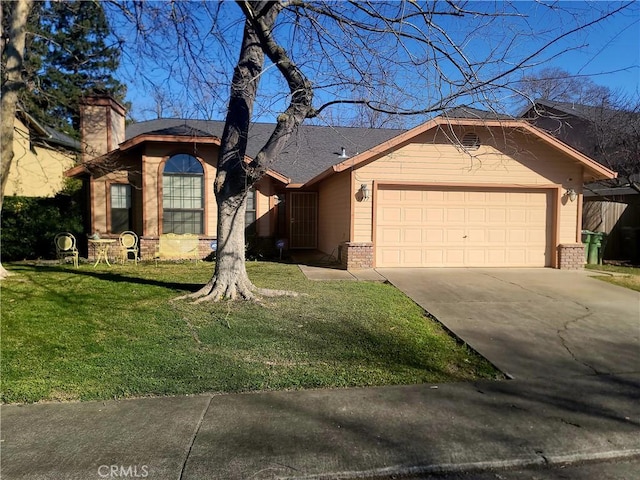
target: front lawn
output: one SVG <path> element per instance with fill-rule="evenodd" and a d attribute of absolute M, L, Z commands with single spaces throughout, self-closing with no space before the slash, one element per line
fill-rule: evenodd
<path fill-rule="evenodd" d="M 489 363 L 455 341 L 414 303 L 391 285 L 361 282 L 308 282 L 296 266 L 258 262 L 247 263 L 250 277 L 258 286 L 296 291 L 307 294 L 300 297 L 267 299 L 263 305 L 247 302 L 228 302 L 200 304 L 168 301 L 205 283 L 211 275 L 213 263 L 185 263 L 100 266 L 83 265 L 77 270 L 70 266 L 9 264 L 7 268 L 17 274 L 1 282 L 2 334 L 2 402 L 33 402 L 41 400 L 80 400 L 197 393 L 401 384 L 456 381 L 495 377 L 499 374 Z"/>
<path fill-rule="evenodd" d="M 602 276 L 594 277 L 600 280 L 634 290 L 640 291 L 640 268 L 614 265 L 587 265 L 587 268 L 600 271 L 617 273 L 623 275 L 609 276 Z"/>

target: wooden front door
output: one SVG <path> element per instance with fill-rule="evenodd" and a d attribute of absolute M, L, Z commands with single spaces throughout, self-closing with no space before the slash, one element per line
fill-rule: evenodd
<path fill-rule="evenodd" d="M 290 248 L 295 249 L 313 249 L 317 248 L 317 192 L 292 192 L 290 195 L 290 225 L 289 236 Z"/>

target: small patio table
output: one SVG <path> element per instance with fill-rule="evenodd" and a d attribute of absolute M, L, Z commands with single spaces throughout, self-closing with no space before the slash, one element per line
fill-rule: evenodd
<path fill-rule="evenodd" d="M 111 266 L 108 260 L 108 254 L 110 245 L 117 241 L 114 239 L 89 239 L 89 243 L 94 245 L 97 258 L 95 263 L 94 268 L 103 260 L 107 265 Z"/>

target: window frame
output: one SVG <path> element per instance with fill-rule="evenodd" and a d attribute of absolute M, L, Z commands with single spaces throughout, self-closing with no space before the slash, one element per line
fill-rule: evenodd
<path fill-rule="evenodd" d="M 162 167 L 161 182 L 162 196 L 160 204 L 161 214 L 160 218 L 161 224 L 159 230 L 163 233 L 189 234 L 202 235 L 206 234 L 205 217 L 206 196 L 205 183 L 205 171 L 203 163 L 196 156 L 184 153 L 178 153 L 168 157 Z M 178 165 L 171 165 L 172 161 L 180 162 L 180 157 L 186 157 L 190 160 L 188 169 L 173 171 Z M 184 208 L 184 204 L 192 202 L 199 199 L 199 207 Z M 199 178 L 200 186 L 196 186 L 185 180 Z M 188 191 L 193 192 L 199 189 L 199 195 L 181 195 Z M 197 163 L 197 171 L 191 171 Z M 174 202 L 181 204 L 177 207 Z M 173 170 L 167 172 L 168 167 Z M 183 193 L 176 196 L 176 192 Z M 189 221 L 184 220 L 191 217 Z M 167 207 L 167 203 L 172 204 Z"/>
<path fill-rule="evenodd" d="M 132 230 L 133 220 L 133 193 L 131 184 L 119 182 L 109 183 L 109 227 L 108 231 L 111 233 L 123 233 L 121 232 Z M 114 215 L 118 212 L 126 212 L 126 228 L 121 229 L 119 224 L 117 229 L 114 220 Z M 123 195 L 115 195 L 114 190 L 122 188 L 123 186 L 126 190 L 124 197 L 126 207 L 114 207 L 114 201 L 118 199 L 122 199 Z"/>

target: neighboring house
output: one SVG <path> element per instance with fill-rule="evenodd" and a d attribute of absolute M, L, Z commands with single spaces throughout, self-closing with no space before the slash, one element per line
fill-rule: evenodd
<path fill-rule="evenodd" d="M 14 156 L 8 176 L 5 192 L 5 196 L 51 197 L 62 190 L 65 178 L 64 172 L 76 164 L 80 148 L 80 143 L 67 135 L 40 124 L 19 106 L 14 123 Z"/>
<path fill-rule="evenodd" d="M 632 173 L 628 175 L 621 174 L 617 179 L 592 182 L 584 186 L 583 226 L 587 230 L 607 233 L 608 237 L 604 253 L 604 259 L 640 261 L 640 174 Z M 640 114 L 631 112 L 621 112 L 599 107 L 538 99 L 519 116 L 526 119 L 539 128 L 545 130 L 586 155 L 609 167 L 606 152 L 602 152 L 593 129 L 595 124 L 611 121 L 611 128 L 619 128 L 629 132 L 630 141 L 638 142 L 638 127 L 640 123 Z M 635 163 L 640 166 L 640 157 Z"/>
<path fill-rule="evenodd" d="M 506 267 L 513 266 L 579 268 L 585 259 L 581 238 L 582 183 L 614 177 L 614 173 L 548 134 L 521 120 L 502 118 L 478 110 L 457 109 L 408 131 L 338 127 L 302 126 L 267 175 L 255 184 L 247 212 L 247 225 L 252 224 L 257 237 L 272 245 L 284 239 L 290 249 L 316 249 L 340 260 L 346 268 L 387 267 Z M 68 171 L 67 175 L 85 179 L 90 189 L 91 230 L 113 236 L 128 228 L 140 234 L 143 256 L 151 255 L 162 233 L 195 233 L 200 236 L 203 255 L 216 234 L 216 207 L 212 187 L 224 122 L 166 119 L 137 123 L 124 128 L 124 108 L 109 98 L 94 98 L 83 104 L 83 141 L 99 155 Z M 273 129 L 273 124 L 254 124 L 251 128 L 247 156 L 255 155 Z"/>

